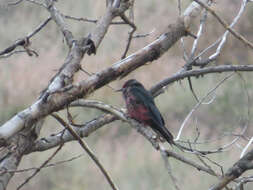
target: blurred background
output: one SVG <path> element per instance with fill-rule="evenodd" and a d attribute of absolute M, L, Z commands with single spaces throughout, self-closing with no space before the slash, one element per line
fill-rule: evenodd
<path fill-rule="evenodd" d="M 109 172 L 120 189 L 160 190 L 165 189 L 173 189 L 171 180 L 165 168 L 160 153 L 153 149 L 150 143 L 129 126 L 121 122 L 117 121 L 98 130 L 85 139 Z M 52 20 L 43 30 L 33 37 L 31 47 L 39 53 L 39 57 L 30 57 L 24 53 L 15 55 L 5 59 L 0 59 L 0 124 L 2 124 L 12 116 L 33 103 L 63 63 L 68 50 L 63 40 L 63 36 Z M 204 150 L 218 148 L 236 138 L 232 135 L 240 133 L 248 118 L 248 110 L 252 110 L 247 94 L 252 98 L 253 88 L 253 73 L 242 73 L 244 81 L 236 74 L 217 89 L 215 100 L 209 105 L 202 105 L 189 121 L 182 136 L 182 140 L 194 140 L 200 131 L 199 142 L 204 142 L 197 147 Z M 66 144 L 52 162 L 65 160 L 81 154 L 79 158 L 73 161 L 44 169 L 23 188 L 27 190 L 37 189 L 64 190 L 70 189 L 74 190 L 83 189 L 95 190 L 100 189 L 106 190 L 110 188 L 99 170 L 79 146 L 78 142 L 71 142 Z M 135 22 L 138 28 L 135 34 L 144 34 L 152 32 L 148 37 L 135 39 L 131 45 L 129 55 L 156 39 L 166 26 L 174 21 L 178 17 L 177 0 L 162 0 L 158 2 L 153 0 L 135 1 Z M 27 2 L 22 3 L 16 6 L 6 7 L 6 0 L 0 0 L 0 44 L 0 51 L 32 31 L 49 16 L 48 12 L 43 8 Z M 197 102 L 190 91 L 187 79 L 170 85 L 164 93 L 155 99 L 156 103 L 160 110 L 170 131 L 176 136 L 180 126 L 187 115 Z M 125 78 L 109 84 L 116 89 L 121 87 L 126 79 L 135 78 L 143 83 L 148 89 L 161 80 L 171 76 L 179 70 L 185 63 L 182 57 L 183 53 L 181 44 L 177 42 L 162 58 L 135 71 Z M 105 68 L 120 60 L 127 42 L 129 27 L 125 25 L 112 25 L 98 50 L 96 56 L 85 57 L 82 62 L 83 68 L 92 74 Z M 217 179 L 170 158 L 173 172 L 181 189 L 205 189 L 217 181 Z M 99 19 L 105 11 L 105 3 L 100 1 L 84 0 L 69 1 L 59 0 L 55 5 L 63 14 L 94 19 Z M 236 64 L 251 64 L 253 60 L 253 52 L 239 41 L 230 35 L 219 59 L 212 65 Z M 223 33 L 225 29 L 209 14 L 203 33 L 197 50 L 200 51 L 217 40 Z M 229 73 L 223 74 L 214 74 L 192 79 L 194 89 L 199 98 L 203 97 L 220 81 Z M 208 156 L 213 160 L 223 166 L 224 171 L 240 158 L 241 148 L 248 142 L 240 139 L 237 146 L 235 145 L 226 152 Z M 249 40 L 253 42 L 253 3 L 250 2 L 235 29 Z M 239 10 L 241 1 L 235 0 L 224 0 L 215 2 L 215 9 L 227 22 L 231 22 Z M 115 92 L 110 88 L 104 87 L 87 98 L 97 100 L 120 107 L 125 107 L 121 94 Z M 34 167 L 39 167 L 54 150 L 34 153 L 24 157 L 19 169 Z M 86 36 L 92 31 L 95 25 L 91 23 L 66 20 L 68 26 L 74 34 L 79 37 Z M 76 108 L 71 110 L 72 114 L 77 115 L 76 122 L 84 123 L 101 114 L 101 112 L 93 109 Z M 42 130 L 40 137 L 44 137 L 63 129 L 54 119 L 48 117 Z M 29 176 L 32 172 L 22 172 L 15 175 L 8 188 L 13 190 Z M 180 152 L 175 147 L 173 150 L 190 159 L 199 162 L 196 156 Z M 190 52 L 193 40 L 188 36 L 185 40 L 186 50 Z M 89 77 L 81 71 L 76 78 L 76 82 Z M 247 137 L 252 137 L 252 122 L 248 122 Z M 199 23 L 199 17 L 190 31 L 196 34 Z M 182 9 L 186 8 L 190 1 L 183 1 Z M 212 164 L 213 169 L 220 172 L 220 168 Z M 65 116 L 66 112 L 62 110 L 61 115 Z M 249 184 L 246 189 L 251 189 Z"/>

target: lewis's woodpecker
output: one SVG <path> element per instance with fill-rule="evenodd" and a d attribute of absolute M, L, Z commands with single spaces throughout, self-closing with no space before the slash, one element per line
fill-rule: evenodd
<path fill-rule="evenodd" d="M 123 85 L 122 89 L 119 90 L 123 92 L 124 101 L 125 100 L 129 116 L 134 119 L 143 124 L 146 125 L 150 126 L 157 134 L 165 139 L 168 143 L 173 144 L 174 144 L 173 140 L 173 136 L 168 130 L 165 126 L 164 120 L 158 109 L 155 104 L 152 96 L 149 91 L 145 89 L 143 85 L 141 83 L 134 79 L 130 79 Z"/>

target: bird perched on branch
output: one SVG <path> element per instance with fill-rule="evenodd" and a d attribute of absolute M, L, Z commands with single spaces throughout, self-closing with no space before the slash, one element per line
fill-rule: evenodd
<path fill-rule="evenodd" d="M 169 143 L 174 145 L 173 136 L 168 130 L 165 126 L 164 120 L 158 109 L 155 104 L 152 96 L 149 91 L 147 91 L 141 83 L 134 79 L 130 79 L 123 85 L 122 89 L 118 90 L 123 92 L 123 96 L 126 103 L 127 108 L 129 116 L 132 118 L 145 125 L 147 125 L 151 127 L 158 135 L 162 137 Z"/>

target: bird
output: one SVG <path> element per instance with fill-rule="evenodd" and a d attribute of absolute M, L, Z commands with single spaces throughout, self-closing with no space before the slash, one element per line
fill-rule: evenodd
<path fill-rule="evenodd" d="M 125 100 L 126 105 L 128 114 L 131 118 L 137 120 L 138 122 L 147 126 L 150 126 L 153 131 L 163 138 L 170 144 L 174 144 L 173 137 L 173 136 L 165 126 L 165 123 L 163 118 L 159 110 L 155 104 L 154 100 L 150 92 L 147 90 L 145 88 L 141 83 L 134 79 L 129 79 L 131 80 L 126 81 L 121 89 L 117 91 L 122 91 L 124 100 Z"/>

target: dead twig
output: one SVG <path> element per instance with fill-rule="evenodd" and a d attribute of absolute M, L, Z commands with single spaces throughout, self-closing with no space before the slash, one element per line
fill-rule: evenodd
<path fill-rule="evenodd" d="M 1 174 L 8 172 L 9 173 L 19 173 L 28 172 L 34 170 L 39 170 L 47 168 L 54 167 L 58 165 L 64 164 L 65 163 L 70 162 L 79 158 L 83 156 L 84 156 L 84 154 L 80 154 L 80 155 L 75 156 L 69 159 L 56 162 L 48 164 L 40 168 L 39 166 L 39 168 L 37 167 L 26 168 L 17 170 L 9 170 L 1 171 Z"/>
<path fill-rule="evenodd" d="M 164 150 L 167 156 L 168 157 L 172 157 L 186 164 L 195 168 L 200 171 L 203 171 L 213 176 L 218 177 L 219 177 L 219 174 L 215 173 L 214 171 L 209 169 L 210 168 L 206 168 L 206 167 L 192 161 L 172 151 L 165 149 L 167 150 Z"/>
<path fill-rule="evenodd" d="M 206 9 L 209 12 L 216 18 L 223 27 L 227 30 L 235 37 L 246 45 L 252 49 L 253 49 L 253 44 L 245 38 L 240 34 L 233 29 L 227 24 L 225 20 L 223 20 L 220 16 L 219 17 L 215 11 L 204 3 L 198 0 L 193 0 L 196 2 Z"/>
<path fill-rule="evenodd" d="M 191 116 L 198 108 L 206 99 L 208 97 L 213 93 L 214 93 L 216 89 L 234 74 L 233 72 L 232 74 L 230 74 L 227 76 L 222 80 L 213 88 L 202 98 L 201 99 L 194 107 L 189 113 L 183 122 L 181 126 L 177 136 L 175 140 L 176 141 L 178 141 L 179 140 L 183 130 L 185 126 L 185 125 Z"/>
<path fill-rule="evenodd" d="M 164 92 L 163 89 L 168 85 L 174 82 L 179 81 L 188 77 L 188 76 L 193 77 L 198 77 L 203 76 L 207 74 L 216 73 L 230 72 L 239 71 L 244 71 L 249 72 L 253 71 L 253 66 L 249 65 L 221 65 L 223 66 L 206 67 L 206 68 L 190 70 L 191 71 L 185 71 L 177 73 L 174 75 L 161 81 L 151 88 L 150 90 L 154 97 Z"/>
<path fill-rule="evenodd" d="M 245 171 L 253 169 L 253 162 L 252 164 L 253 156 L 253 150 L 252 148 L 250 152 L 249 152 L 239 160 L 230 168 L 228 170 L 218 183 L 209 188 L 209 190 L 220 190 L 228 185 L 229 183 L 237 178 L 242 175 Z"/>
<path fill-rule="evenodd" d="M 19 0 L 15 2 L 11 2 L 7 4 L 7 6 L 11 6 L 16 5 L 22 2 L 24 0 Z"/>
<path fill-rule="evenodd" d="M 126 56 L 130 46 L 131 42 L 133 38 L 133 35 L 137 28 L 135 24 L 126 17 L 124 13 L 120 15 L 121 18 L 124 22 L 130 26 L 131 26 L 132 29 L 129 33 L 127 44 L 124 52 L 121 58 L 122 59 L 124 59 Z"/>
<path fill-rule="evenodd" d="M 178 185 L 176 177 L 174 176 L 172 170 L 171 166 L 169 162 L 169 159 L 167 157 L 167 153 L 166 153 L 164 148 L 160 145 L 160 152 L 162 157 L 164 161 L 165 166 L 167 169 L 169 175 L 174 186 L 176 190 L 180 190 L 179 186 Z"/>
<path fill-rule="evenodd" d="M 44 28 L 51 19 L 51 17 L 48 18 L 42 23 L 33 31 L 29 34 L 23 38 L 16 41 L 15 43 L 4 50 L 0 52 L 0 56 L 7 54 L 13 55 L 11 54 L 9 54 L 13 51 L 19 46 L 22 46 L 26 51 L 24 52 L 27 52 L 29 56 L 33 55 L 34 53 L 37 57 L 38 55 L 34 50 L 30 50 L 29 48 L 30 44 L 30 39 L 36 34 L 43 28 Z"/>
<path fill-rule="evenodd" d="M 63 143 L 55 150 L 57 151 L 54 151 L 52 155 L 38 168 L 36 170 L 32 175 L 25 180 L 22 184 L 18 186 L 17 190 L 19 190 L 26 184 L 37 174 L 41 171 L 41 169 L 45 167 L 54 157 L 61 149 L 63 147 L 64 143 Z"/>
<path fill-rule="evenodd" d="M 98 21 L 97 19 L 91 19 L 80 17 L 76 17 L 67 15 L 61 14 L 64 18 L 72 20 L 77 21 L 87 22 L 96 24 Z M 124 25 L 127 23 L 119 21 L 118 22 L 116 21 L 109 23 L 112 25 Z"/>
<path fill-rule="evenodd" d="M 72 136 L 76 138 L 76 139 L 79 143 L 81 147 L 85 150 L 90 157 L 98 167 L 105 177 L 109 184 L 113 190 L 118 190 L 117 186 L 114 183 L 109 174 L 105 169 L 99 160 L 92 151 L 89 147 L 80 137 L 71 127 L 70 125 L 66 123 L 63 119 L 56 114 L 51 114 L 60 124 L 70 132 Z"/>

